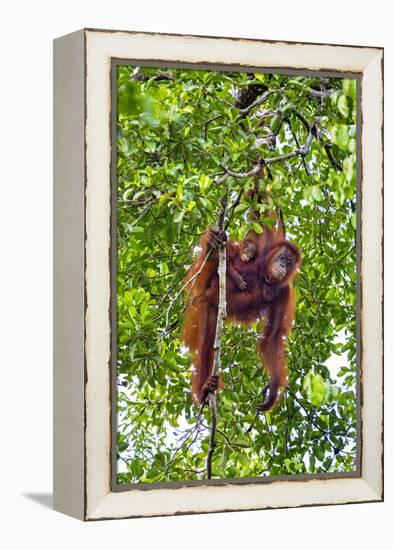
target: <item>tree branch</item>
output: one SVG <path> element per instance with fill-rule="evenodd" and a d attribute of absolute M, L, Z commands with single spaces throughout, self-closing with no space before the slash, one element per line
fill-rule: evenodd
<path fill-rule="evenodd" d="M 331 151 L 332 147 L 333 147 L 331 144 L 327 143 L 323 143 L 323 146 L 328 158 L 331 163 L 333 167 L 339 171 L 343 171 L 343 169 L 342 165 L 334 156 Z"/>
<path fill-rule="evenodd" d="M 255 165 L 251 169 L 246 172 L 236 172 L 221 164 L 224 172 L 216 176 L 216 183 L 219 184 L 226 180 L 230 176 L 240 179 L 244 179 L 250 177 L 260 174 L 263 169 L 263 166 L 291 159 L 297 156 L 306 157 L 309 153 L 312 141 L 316 135 L 316 126 L 314 122 L 310 124 L 306 121 L 309 132 L 305 143 L 303 147 L 298 147 L 289 153 L 269 158 L 259 159 Z"/>
<path fill-rule="evenodd" d="M 295 141 L 297 148 L 300 148 L 300 145 L 297 136 L 292 127 L 292 125 L 289 118 L 287 118 L 286 121 L 290 130 L 291 133 Z M 309 178 L 312 180 L 311 173 L 307 163 L 306 162 L 304 156 L 301 157 L 302 163 Z"/>
<path fill-rule="evenodd" d="M 217 185 L 221 183 L 230 176 L 240 179 L 246 179 L 246 178 L 258 175 L 262 172 L 265 161 L 260 159 L 255 166 L 246 172 L 236 172 L 222 165 L 220 166 L 224 169 L 224 174 L 219 177 L 217 177 L 216 181 Z"/>
<path fill-rule="evenodd" d="M 226 305 L 226 242 L 224 241 L 219 248 L 219 263 L 218 267 L 219 283 L 219 294 L 218 311 L 215 334 L 214 349 L 213 375 L 219 375 L 221 368 L 221 337 L 223 329 L 224 320 L 227 316 Z M 210 393 L 207 397 L 211 414 L 211 425 L 209 447 L 206 462 L 206 469 L 207 479 L 211 479 L 212 475 L 212 461 L 216 443 L 217 415 L 217 399 L 215 393 Z M 218 225 L 220 231 L 223 231 L 225 226 L 225 215 L 227 210 L 228 200 L 228 189 L 221 200 L 221 204 L 222 208 L 219 216 Z"/>
<path fill-rule="evenodd" d="M 243 118 L 248 115 L 251 110 L 256 107 L 265 102 L 268 97 L 273 94 L 278 92 L 282 92 L 280 88 L 276 89 L 274 89 L 266 91 L 262 96 L 257 99 L 247 107 L 243 109 L 240 110 L 240 114 L 239 118 Z"/>
<path fill-rule="evenodd" d="M 211 425 L 210 434 L 209 447 L 206 462 L 206 475 L 207 479 L 211 479 L 212 475 L 212 460 L 214 452 L 216 445 L 216 440 L 217 418 L 217 403 L 215 394 L 211 394 L 209 397 L 209 403 L 211 414 Z"/>

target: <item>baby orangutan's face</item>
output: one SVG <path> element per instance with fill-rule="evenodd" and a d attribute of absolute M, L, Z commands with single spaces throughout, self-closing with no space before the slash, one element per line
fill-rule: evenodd
<path fill-rule="evenodd" d="M 240 246 L 240 259 L 244 262 L 248 262 L 252 260 L 256 255 L 256 244 L 251 241 L 243 241 Z"/>

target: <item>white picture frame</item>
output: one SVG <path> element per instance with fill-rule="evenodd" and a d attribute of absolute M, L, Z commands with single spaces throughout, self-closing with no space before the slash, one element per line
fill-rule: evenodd
<path fill-rule="evenodd" d="M 85 29 L 54 40 L 54 211 L 55 217 L 54 250 L 55 297 L 54 327 L 54 509 L 83 520 L 137 517 L 382 501 L 383 497 L 383 176 L 383 48 L 279 42 L 272 41 Z M 245 480 L 240 484 L 214 480 L 173 486 L 113 489 L 111 378 L 111 199 L 112 64 L 114 60 L 183 64 L 210 67 L 255 67 L 265 70 L 295 72 L 325 72 L 337 75 L 350 73 L 358 76 L 361 92 L 358 106 L 361 117 L 361 156 L 358 160 L 358 182 L 362 206 L 359 224 L 361 239 L 359 258 L 361 335 L 359 416 L 360 422 L 359 470 L 354 477 L 341 477 L 271 480 L 260 483 Z"/>

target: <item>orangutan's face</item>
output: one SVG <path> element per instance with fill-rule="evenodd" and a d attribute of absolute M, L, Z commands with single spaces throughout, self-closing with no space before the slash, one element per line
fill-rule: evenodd
<path fill-rule="evenodd" d="M 269 271 L 268 275 L 270 280 L 280 281 L 285 278 L 287 274 L 291 271 L 294 265 L 296 260 L 296 255 L 288 246 L 284 245 L 279 248 L 272 258 L 269 267 Z"/>
<path fill-rule="evenodd" d="M 256 255 L 256 244 L 251 241 L 244 241 L 241 243 L 240 252 L 240 259 L 244 262 L 248 262 L 253 259 Z"/>

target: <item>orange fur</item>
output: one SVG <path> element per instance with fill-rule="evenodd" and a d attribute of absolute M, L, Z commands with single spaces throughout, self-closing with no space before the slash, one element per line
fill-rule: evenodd
<path fill-rule="evenodd" d="M 300 252 L 296 246 L 285 240 L 283 226 L 278 219 L 274 229 L 267 228 L 259 235 L 253 230 L 248 232 L 246 239 L 256 244 L 256 256 L 247 262 L 243 262 L 239 256 L 240 244 L 227 240 L 227 279 L 226 284 L 228 320 L 246 324 L 262 318 L 266 321 L 263 331 L 257 342 L 257 349 L 264 366 L 270 377 L 269 395 L 261 410 L 266 410 L 274 405 L 277 399 L 279 387 L 286 387 L 288 375 L 285 360 L 285 348 L 286 340 L 290 333 L 295 312 L 295 295 L 292 282 L 298 270 L 301 259 Z M 213 249 L 208 260 L 205 259 L 209 249 L 210 229 L 202 238 L 200 243 L 201 251 L 186 277 L 188 298 L 184 328 L 184 342 L 190 351 L 194 370 L 191 390 L 200 404 L 206 398 L 206 388 L 213 370 L 214 352 L 213 348 L 215 336 L 218 302 L 218 251 Z M 278 249 L 285 245 L 294 254 L 295 262 L 284 278 L 278 281 L 269 281 L 268 276 L 272 259 Z M 246 284 L 246 289 L 240 290 L 236 278 L 240 275 Z"/>

